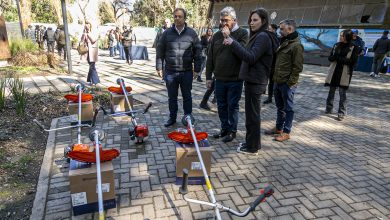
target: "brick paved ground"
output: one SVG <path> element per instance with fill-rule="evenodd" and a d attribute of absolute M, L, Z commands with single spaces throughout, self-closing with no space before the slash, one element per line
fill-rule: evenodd
<path fill-rule="evenodd" d="M 284 143 L 277 143 L 270 137 L 262 136 L 262 149 L 259 156 L 246 156 L 235 153 L 238 143 L 243 140 L 245 135 L 243 99 L 241 101 L 238 138 L 234 142 L 225 144 L 218 140 L 210 139 L 211 144 L 216 148 L 212 158 L 211 180 L 216 190 L 218 200 L 231 207 L 243 210 L 259 194 L 259 190 L 266 185 L 271 184 L 275 190 L 274 196 L 266 201 L 245 219 L 390 219 L 390 122 L 390 78 L 373 79 L 362 73 L 357 73 L 353 78 L 351 87 L 347 94 L 348 102 L 348 115 L 343 122 L 336 121 L 336 115 L 327 116 L 323 113 L 327 91 L 323 84 L 327 68 L 315 66 L 305 65 L 295 99 L 296 111 L 291 141 Z M 105 86 L 113 84 L 118 76 L 124 77 L 137 93 L 136 98 L 145 102 L 152 100 L 155 104 L 148 114 L 140 117 L 140 121 L 145 122 L 149 125 L 150 137 L 144 145 L 136 145 L 128 139 L 127 130 L 128 119 L 112 119 L 99 115 L 97 125 L 108 133 L 105 143 L 106 148 L 118 148 L 121 152 L 120 157 L 114 160 L 115 171 L 115 183 L 118 206 L 106 213 L 109 219 L 212 219 L 214 213 L 206 207 L 186 203 L 178 193 L 178 186 L 174 185 L 175 177 L 175 149 L 172 141 L 167 138 L 167 133 L 180 126 L 178 125 L 168 129 L 162 126 L 168 115 L 165 88 L 155 76 L 153 51 L 150 50 L 152 61 L 135 64 L 129 68 L 124 62 L 103 57 L 98 65 L 98 71 Z M 72 217 L 67 164 L 62 157 L 64 147 L 76 139 L 76 131 L 52 134 L 49 139 L 47 155 L 52 155 L 52 160 L 44 162 L 42 170 L 48 171 L 48 194 L 41 194 L 43 203 L 34 210 L 36 215 L 41 209 L 45 219 L 96 219 L 97 214 L 89 214 L 77 217 Z M 215 105 L 211 113 L 197 108 L 205 88 L 203 84 L 195 82 L 193 87 L 194 105 L 194 115 L 198 122 L 197 129 L 213 133 L 219 128 Z M 262 106 L 262 130 L 273 127 L 276 108 L 272 105 Z M 204 186 L 189 186 L 190 198 L 207 199 Z M 88 66 L 77 64 L 74 68 L 84 80 Z M 53 121 L 52 126 L 61 126 L 69 123 L 64 118 Z M 236 219 L 223 212 L 223 219 Z M 84 142 L 90 142 L 86 137 L 88 131 L 84 130 Z"/>

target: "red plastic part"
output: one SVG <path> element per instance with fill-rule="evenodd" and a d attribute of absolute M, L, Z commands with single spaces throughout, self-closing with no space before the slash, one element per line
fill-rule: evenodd
<path fill-rule="evenodd" d="M 73 102 L 78 103 L 79 101 L 79 95 L 77 94 L 68 94 L 64 96 L 67 100 Z M 93 98 L 93 96 L 91 94 L 83 93 L 81 97 L 81 102 L 87 102 L 92 100 Z"/>
<path fill-rule="evenodd" d="M 76 151 L 72 151 L 68 153 L 68 157 L 75 160 L 82 162 L 89 163 L 96 163 L 96 152 L 84 152 Z M 114 159 L 120 155 L 119 151 L 115 149 L 103 150 L 100 147 L 100 162 L 104 162 L 113 160 Z"/>
<path fill-rule="evenodd" d="M 145 125 L 140 124 L 142 125 L 137 125 L 135 129 L 135 136 L 138 137 L 147 137 L 149 133 L 148 131 L 148 127 Z"/>
<path fill-rule="evenodd" d="M 122 88 L 120 87 L 108 87 L 108 91 L 118 94 L 122 94 L 122 95 L 124 94 Z M 132 91 L 132 87 L 128 86 L 125 87 L 127 92 L 131 92 Z"/>
<path fill-rule="evenodd" d="M 187 144 L 188 143 L 194 143 L 190 130 L 188 129 L 187 133 L 185 133 L 174 131 L 169 133 L 168 136 L 170 139 L 176 142 Z M 207 139 L 208 135 L 208 133 L 206 132 L 200 132 L 198 133 L 195 131 L 194 130 L 197 141 L 199 141 Z"/>

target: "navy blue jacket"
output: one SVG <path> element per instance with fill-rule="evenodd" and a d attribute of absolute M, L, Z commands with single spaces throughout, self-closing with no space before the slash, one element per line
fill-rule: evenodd
<path fill-rule="evenodd" d="M 175 72 L 179 72 L 190 71 L 201 72 L 201 67 L 202 59 L 201 57 L 202 47 L 196 32 L 191 28 L 186 25 L 180 35 L 175 28 L 175 24 L 172 27 L 165 30 L 160 39 L 157 45 L 156 56 L 156 69 L 161 70 L 165 69 L 166 71 Z M 165 67 L 162 66 L 164 62 Z"/>
<path fill-rule="evenodd" d="M 236 55 L 242 59 L 242 62 L 239 75 L 239 78 L 249 83 L 263 85 L 265 90 L 268 83 L 268 78 L 270 74 L 273 58 L 273 54 L 277 47 L 277 39 L 271 39 L 275 35 L 270 34 L 265 31 L 262 31 L 251 37 L 246 47 L 241 46 L 237 41 L 233 41 L 232 45 L 233 47 L 233 51 Z"/>

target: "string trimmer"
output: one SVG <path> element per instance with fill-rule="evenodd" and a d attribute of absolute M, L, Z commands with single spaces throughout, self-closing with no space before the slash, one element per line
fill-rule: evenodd
<path fill-rule="evenodd" d="M 246 216 L 258 206 L 266 197 L 270 197 L 273 193 L 273 189 L 269 186 L 264 189 L 254 202 L 252 202 L 246 210 L 242 212 L 236 211 L 217 202 L 209 177 L 207 173 L 201 153 L 199 147 L 198 142 L 204 138 L 204 132 L 196 133 L 194 130 L 193 123 L 194 119 L 191 115 L 187 115 L 183 117 L 182 121 L 184 125 L 190 133 L 192 140 L 189 140 L 188 137 L 184 134 L 181 135 L 182 139 L 178 133 L 173 132 L 168 135 L 171 139 L 175 140 L 183 140 L 188 143 L 194 143 L 195 147 L 201 166 L 202 170 L 205 180 L 211 202 L 204 201 L 187 198 L 186 195 L 188 192 L 187 186 L 188 184 L 188 170 L 183 168 L 183 181 L 181 186 L 179 192 L 187 202 L 210 206 L 214 208 L 215 212 L 215 216 L 217 220 L 221 220 L 220 210 L 227 211 L 232 214 L 237 216 L 242 217 Z"/>
<path fill-rule="evenodd" d="M 70 158 L 81 162 L 94 163 L 96 162 L 95 152 L 95 148 L 93 146 L 91 147 L 87 144 L 81 144 L 81 127 L 94 127 L 98 112 L 96 109 L 95 111 L 92 123 L 90 124 L 81 124 L 81 104 L 83 101 L 89 101 L 93 99 L 92 95 L 88 94 L 83 94 L 84 88 L 82 84 L 77 84 L 75 87 L 79 94 L 75 95 L 71 95 L 69 94 L 64 97 L 73 102 L 78 102 L 78 121 L 77 125 L 56 128 L 50 129 L 46 129 L 37 119 L 32 120 L 42 129 L 47 132 L 69 129 L 74 128 L 78 128 L 77 137 L 77 143 L 73 144 L 64 148 L 64 156 L 69 163 Z M 103 150 L 99 147 L 101 154 L 101 160 L 102 162 L 111 160 L 119 156 L 119 151 L 115 149 Z"/>
<path fill-rule="evenodd" d="M 108 114 L 106 110 L 104 108 L 100 108 L 102 109 L 105 115 L 114 116 L 122 116 L 126 115 L 130 117 L 131 121 L 131 124 L 128 131 L 131 140 L 137 140 L 136 143 L 143 143 L 145 138 L 147 137 L 149 133 L 147 125 L 141 124 L 138 123 L 135 116 L 138 113 L 142 111 L 142 114 L 146 114 L 152 105 L 151 101 L 144 110 L 133 110 L 131 106 L 130 102 L 128 98 L 128 92 L 132 91 L 131 87 L 126 87 L 123 79 L 119 78 L 118 77 L 117 82 L 117 84 L 121 87 L 109 87 L 109 91 L 124 95 L 126 102 L 127 108 L 128 106 L 129 111 L 120 112 L 111 114 Z"/>

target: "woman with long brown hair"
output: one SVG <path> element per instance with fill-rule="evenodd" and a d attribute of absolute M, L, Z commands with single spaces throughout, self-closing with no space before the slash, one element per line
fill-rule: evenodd
<path fill-rule="evenodd" d="M 101 82 L 100 81 L 100 80 L 96 70 L 95 64 L 98 60 L 98 37 L 97 33 L 93 30 L 92 25 L 90 22 L 86 22 L 84 27 L 84 31 L 82 36 L 81 38 L 81 42 L 85 42 L 87 44 L 88 48 L 88 53 L 85 54 L 81 56 L 82 61 L 83 60 L 87 60 L 89 65 L 89 69 L 88 73 L 87 80 L 90 84 L 91 85 L 95 85 Z"/>

